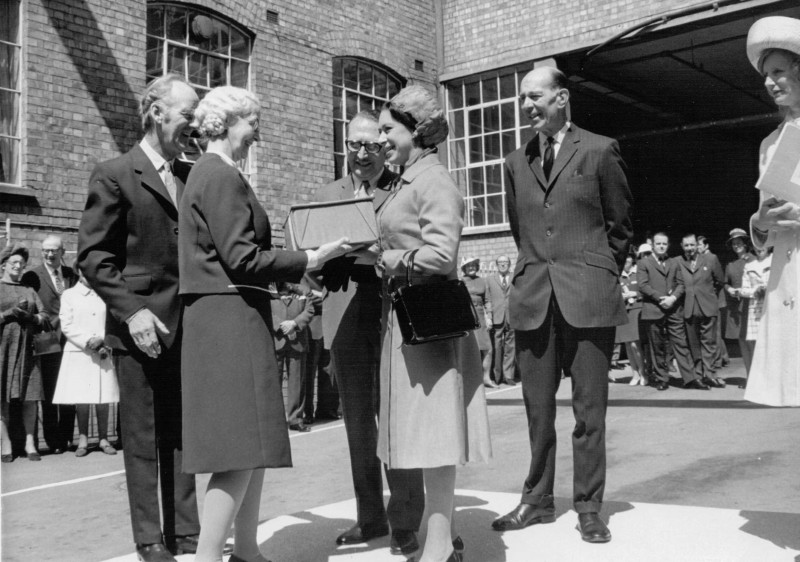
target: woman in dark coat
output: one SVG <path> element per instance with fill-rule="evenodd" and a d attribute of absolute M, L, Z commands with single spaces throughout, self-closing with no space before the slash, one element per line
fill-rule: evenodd
<path fill-rule="evenodd" d="M 727 320 L 723 327 L 725 339 L 734 339 L 738 340 L 746 370 L 749 371 L 752 361 L 752 348 L 747 345 L 748 307 L 748 299 L 743 298 L 741 291 L 745 268 L 746 264 L 754 260 L 755 256 L 751 253 L 750 238 L 743 229 L 735 228 L 730 232 L 727 244 L 736 255 L 737 259 L 727 264 L 725 271 L 725 280 L 724 289 L 727 302 Z"/>
<path fill-rule="evenodd" d="M 196 562 L 221 562 L 225 540 L 235 519 L 235 547 L 231 562 L 265 562 L 256 538 L 258 515 L 264 468 L 291 466 L 291 455 L 273 339 L 272 318 L 269 295 L 263 291 L 271 281 L 299 281 L 305 271 L 350 250 L 343 239 L 309 251 L 271 251 L 270 224 L 252 189 L 235 165 L 259 138 L 259 102 L 255 95 L 241 88 L 221 87 L 210 91 L 195 109 L 196 127 L 208 141 L 207 152 L 195 163 L 180 202 L 179 241 L 180 291 L 184 299 L 182 371 L 183 399 L 183 470 L 190 473 L 212 473 L 205 499 Z"/>

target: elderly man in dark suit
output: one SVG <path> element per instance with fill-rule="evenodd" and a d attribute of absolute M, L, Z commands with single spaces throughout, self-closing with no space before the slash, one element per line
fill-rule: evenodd
<path fill-rule="evenodd" d="M 55 235 L 49 235 L 42 242 L 43 263 L 24 274 L 21 283 L 31 287 L 37 292 L 44 306 L 44 311 L 49 317 L 53 330 L 35 336 L 39 341 L 40 365 L 44 395 L 45 399 L 41 402 L 42 414 L 42 426 L 44 439 L 51 453 L 60 454 L 66 450 L 73 437 L 75 417 L 75 405 L 57 405 L 52 403 L 59 372 L 65 339 L 61 331 L 59 318 L 61 294 L 77 282 L 78 276 L 71 268 L 63 264 L 64 247 L 62 239 Z"/>
<path fill-rule="evenodd" d="M 659 232 L 653 236 L 653 254 L 641 258 L 637 265 L 637 279 L 643 303 L 640 318 L 644 324 L 650 343 L 650 349 L 655 380 L 653 384 L 659 391 L 668 390 L 670 380 L 667 347 L 667 341 L 671 343 L 685 388 L 704 390 L 709 388 L 694 374 L 694 366 L 687 339 L 683 313 L 683 298 L 685 290 L 678 262 L 668 257 L 669 239 L 665 233 Z"/>
<path fill-rule="evenodd" d="M 505 383 L 509 385 L 515 385 L 515 358 L 514 333 L 509 323 L 508 302 L 511 284 L 510 265 L 510 257 L 503 255 L 496 258 L 497 273 L 487 277 L 488 299 L 491 309 L 494 352 L 494 376 L 497 383 Z"/>
<path fill-rule="evenodd" d="M 145 562 L 166 562 L 175 560 L 171 553 L 195 552 L 199 527 L 194 476 L 181 473 L 181 431 L 180 322 L 182 309 L 178 294 L 178 214 L 176 205 L 183 188 L 183 180 L 173 170 L 173 162 L 185 149 L 193 131 L 191 124 L 198 97 L 192 88 L 178 76 L 168 75 L 150 82 L 139 105 L 145 134 L 143 140 L 124 155 L 97 165 L 90 179 L 88 198 L 79 231 L 79 264 L 90 285 L 105 302 L 108 310 L 107 333 L 118 357 L 117 367 L 120 389 L 121 424 L 125 442 L 125 469 L 134 539 L 139 559 Z M 159 504 L 159 480 L 161 484 L 162 526 Z"/>
<path fill-rule="evenodd" d="M 331 360 L 330 365 L 338 385 L 349 448 L 358 515 L 356 524 L 337 538 L 337 544 L 359 543 L 388 534 L 387 515 L 392 534 L 390 547 L 393 553 L 409 554 L 419 548 L 416 536 L 424 508 L 424 489 L 421 470 L 385 470 L 391 494 L 388 507 L 384 509 L 381 464 L 377 456 L 377 425 L 376 418 L 379 396 L 381 288 L 374 266 L 377 256 L 366 250 L 357 257 L 341 257 L 326 264 L 322 270 L 322 281 L 327 291 L 323 304 L 322 319 L 325 345 L 330 349 Z M 347 131 L 348 166 L 350 174 L 320 189 L 316 195 L 316 201 L 334 201 L 372 196 L 376 213 L 388 196 L 390 185 L 396 176 L 384 167 L 385 158 L 383 146 L 379 144 L 378 111 L 363 111 L 352 118 Z"/>
<path fill-rule="evenodd" d="M 689 343 L 694 362 L 696 374 L 706 385 L 721 388 L 725 386 L 725 381 L 715 376 L 714 362 L 717 352 L 717 322 L 719 314 L 719 293 L 724 283 L 724 274 L 719 260 L 712 254 L 698 254 L 696 235 L 687 233 L 682 239 L 681 245 L 684 255 L 677 260 L 680 266 L 680 273 L 685 287 L 684 316 Z"/>
<path fill-rule="evenodd" d="M 519 250 L 509 302 L 510 324 L 515 330 L 516 359 L 520 369 L 532 456 L 519 507 L 492 522 L 495 530 L 520 529 L 535 523 L 548 523 L 555 520 L 553 493 L 556 451 L 556 392 L 560 383 L 562 370 L 571 376 L 576 424 L 572 436 L 574 464 L 573 505 L 578 514 L 580 535 L 586 542 L 608 542 L 612 535 L 600 517 L 605 481 L 605 416 L 608 398 L 608 370 L 614 343 L 615 327 L 628 322 L 618 280 L 633 235 L 630 214 L 632 199 L 616 141 L 585 131 L 568 121 L 567 110 L 570 94 L 565 74 L 552 67 L 538 67 L 525 76 L 520 85 L 520 106 L 537 134 L 527 145 L 507 156 L 505 164 L 507 207 L 512 234 Z"/>

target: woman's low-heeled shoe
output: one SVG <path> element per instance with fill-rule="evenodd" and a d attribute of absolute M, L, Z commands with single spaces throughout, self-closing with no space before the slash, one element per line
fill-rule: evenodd
<path fill-rule="evenodd" d="M 88 449 L 85 447 L 78 447 L 75 452 L 75 456 L 78 457 L 83 457 L 88 455 Z"/>
<path fill-rule="evenodd" d="M 13 462 L 14 458 L 13 454 L 3 454 L 0 458 L 3 464 L 4 463 L 8 463 Z"/>
<path fill-rule="evenodd" d="M 463 541 L 460 536 L 457 536 L 452 542 L 455 551 L 462 555 L 463 555 L 465 548 Z"/>
<path fill-rule="evenodd" d="M 34 451 L 35 452 L 30 452 L 26 453 L 27 457 L 29 461 L 41 461 L 41 457 L 39 453 Z"/>
<path fill-rule="evenodd" d="M 117 453 L 116 449 L 111 445 L 109 445 L 111 444 L 103 446 L 101 444 L 100 448 L 103 453 L 107 455 L 116 455 Z"/>

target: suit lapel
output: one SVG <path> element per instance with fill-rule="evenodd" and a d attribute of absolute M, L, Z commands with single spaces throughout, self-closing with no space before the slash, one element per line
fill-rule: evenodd
<path fill-rule="evenodd" d="M 56 288 L 53 283 L 53 281 L 45 265 L 41 265 L 39 269 L 41 272 L 39 276 L 46 284 L 54 294 L 58 294 Z M 66 277 L 64 276 L 62 270 L 62 277 L 64 277 L 65 288 L 67 288 L 66 283 Z"/>
<path fill-rule="evenodd" d="M 177 209 L 164 184 L 160 176 L 147 156 L 138 144 L 133 147 L 134 169 L 139 177 L 141 186 L 159 197 L 177 213 Z M 176 183 L 182 183 L 176 177 Z"/>
<path fill-rule="evenodd" d="M 540 155 L 538 133 L 528 144 L 526 148 L 526 154 L 530 168 L 542 189 L 547 189 L 547 182 L 542 169 L 542 163 Z"/>
<path fill-rule="evenodd" d="M 580 136 L 575 126 L 571 125 L 566 133 L 559 149 L 551 171 L 549 180 L 547 184 L 549 190 L 553 185 L 555 181 L 578 150 L 578 144 L 580 141 Z"/>

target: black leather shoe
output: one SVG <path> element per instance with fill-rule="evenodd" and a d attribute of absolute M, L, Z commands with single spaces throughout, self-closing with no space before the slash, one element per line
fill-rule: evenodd
<path fill-rule="evenodd" d="M 387 523 L 372 525 L 366 525 L 362 526 L 357 524 L 337 537 L 336 541 L 337 545 L 356 544 L 363 543 L 373 539 L 385 536 L 389 534 L 389 528 Z"/>
<path fill-rule="evenodd" d="M 30 452 L 26 454 L 29 461 L 41 461 L 41 455 L 37 452 Z"/>
<path fill-rule="evenodd" d="M 173 555 L 170 553 L 164 545 L 160 543 L 145 545 L 138 545 L 136 553 L 137 557 L 140 562 L 177 562 Z"/>
<path fill-rule="evenodd" d="M 452 542 L 455 551 L 462 555 L 463 555 L 465 548 L 463 541 L 460 536 L 457 536 Z"/>
<path fill-rule="evenodd" d="M 684 388 L 688 389 L 705 390 L 711 390 L 704 382 L 699 379 L 695 379 L 684 384 Z"/>
<path fill-rule="evenodd" d="M 419 545 L 416 534 L 413 530 L 392 530 L 390 542 L 390 552 L 393 554 L 410 554 L 417 551 L 419 549 Z"/>
<path fill-rule="evenodd" d="M 654 387 L 659 391 L 664 391 L 669 389 L 669 383 L 665 381 L 659 381 L 654 384 Z"/>
<path fill-rule="evenodd" d="M 289 425 L 289 429 L 295 431 L 303 433 L 306 432 L 310 432 L 311 428 L 307 426 L 304 423 L 300 422 L 299 423 L 291 424 Z"/>
<path fill-rule="evenodd" d="M 611 541 L 611 534 L 606 524 L 602 521 L 597 513 L 578 513 L 578 525 L 577 527 L 581 534 L 582 539 L 587 542 L 594 543 L 603 543 Z"/>
<path fill-rule="evenodd" d="M 337 413 L 321 412 L 317 412 L 314 419 L 318 420 L 333 421 L 339 420 L 343 417 Z"/>
<path fill-rule="evenodd" d="M 9 463 L 13 462 L 14 458 L 14 454 L 2 454 L 1 458 L 0 459 L 3 463 Z"/>
<path fill-rule="evenodd" d="M 169 549 L 174 555 L 189 554 L 195 554 L 197 551 L 199 535 L 193 535 L 177 536 L 171 541 L 166 541 L 170 544 Z M 233 553 L 233 543 L 226 542 L 223 548 L 223 555 L 229 555 Z"/>
<path fill-rule="evenodd" d="M 724 380 L 718 377 L 703 377 L 703 381 L 707 386 L 717 388 L 725 388 L 726 384 Z"/>
<path fill-rule="evenodd" d="M 52 449 L 51 450 L 51 454 L 56 455 L 60 455 L 64 453 L 64 449 L 56 447 Z"/>
<path fill-rule="evenodd" d="M 513 510 L 507 514 L 494 520 L 492 524 L 492 528 L 497 531 L 518 530 L 534 524 L 545 523 L 551 523 L 555 521 L 555 514 L 553 508 L 540 508 L 529 504 L 521 503 Z"/>

